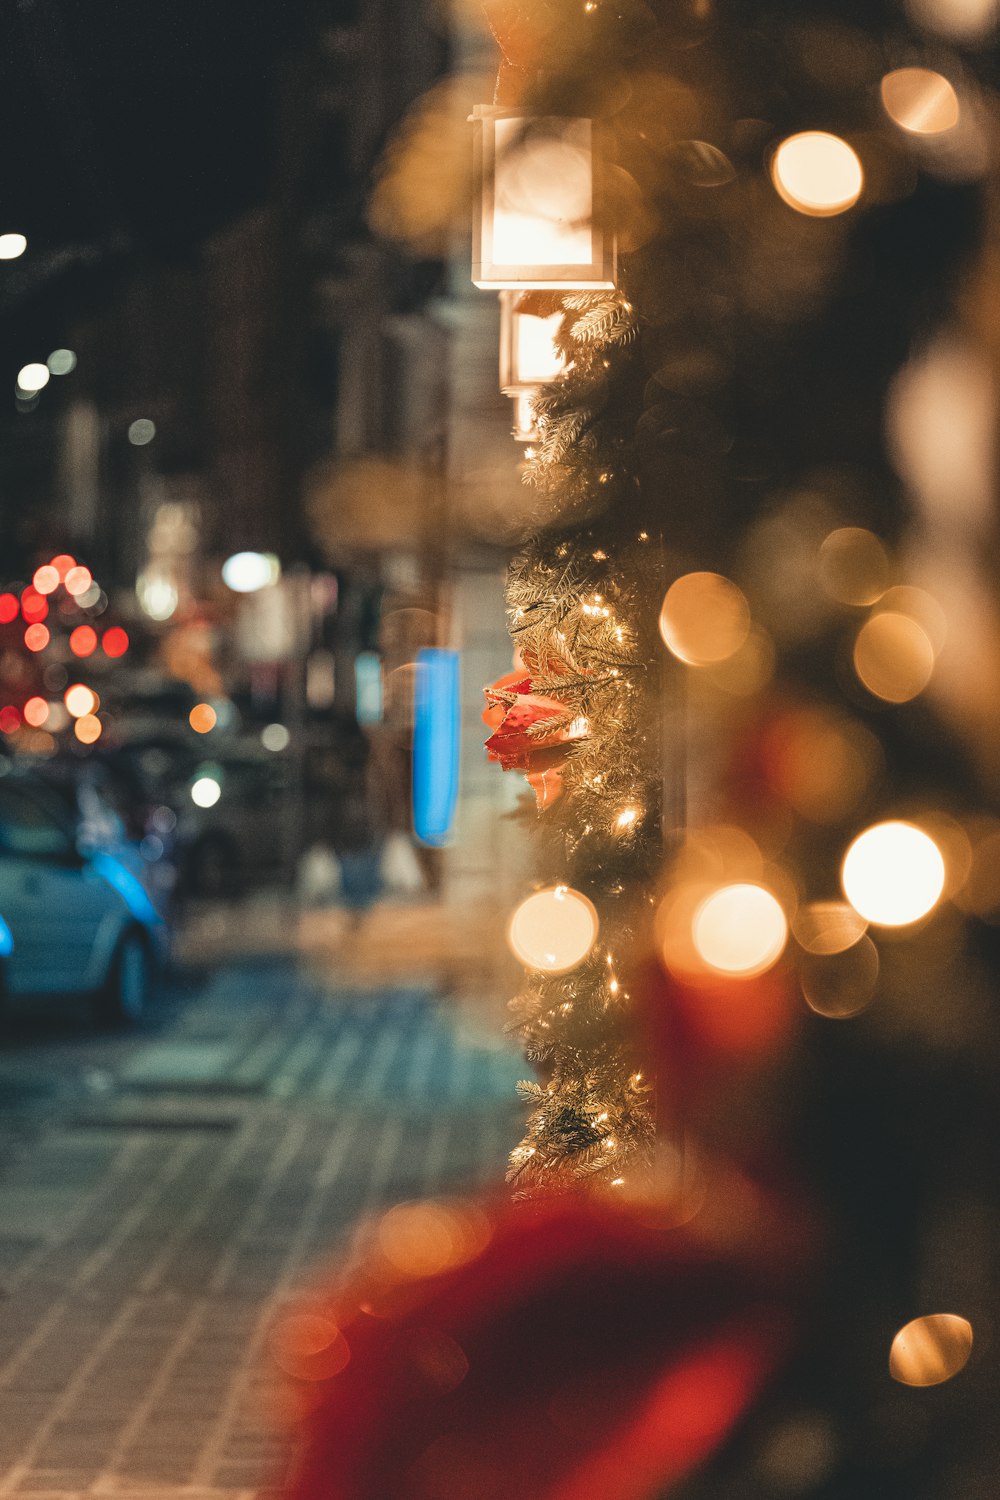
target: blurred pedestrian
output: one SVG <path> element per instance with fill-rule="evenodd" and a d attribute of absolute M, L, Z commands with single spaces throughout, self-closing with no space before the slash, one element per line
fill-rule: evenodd
<path fill-rule="evenodd" d="M 357 928 L 382 891 L 382 857 L 390 819 L 389 798 L 379 757 L 372 753 L 371 741 L 354 719 L 342 726 L 335 745 L 312 752 L 307 771 L 311 823 L 333 852 L 340 868 L 342 902 L 347 910 L 351 927 Z"/>

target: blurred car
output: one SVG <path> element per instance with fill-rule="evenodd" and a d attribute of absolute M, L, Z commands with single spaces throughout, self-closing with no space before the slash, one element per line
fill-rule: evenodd
<path fill-rule="evenodd" d="M 204 897 L 230 894 L 250 884 L 276 878 L 287 872 L 301 841 L 291 762 L 285 755 L 256 754 L 246 746 L 240 751 L 227 751 L 195 763 L 172 802 L 177 812 L 175 839 L 180 882 L 184 890 Z"/>
<path fill-rule="evenodd" d="M 142 862 L 112 827 L 88 827 L 67 801 L 35 773 L 10 769 L 0 779 L 0 983 L 5 1000 L 32 999 L 49 995 L 70 995 L 88 999 L 99 1020 L 117 1025 L 137 1020 L 147 1005 L 167 946 L 166 926 L 141 878 Z"/>

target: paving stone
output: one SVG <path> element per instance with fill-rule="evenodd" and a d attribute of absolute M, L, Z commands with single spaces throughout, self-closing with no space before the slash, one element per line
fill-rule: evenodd
<path fill-rule="evenodd" d="M 459 1032 L 426 991 L 329 994 L 285 961 L 229 965 L 192 993 L 160 1038 L 113 1043 L 115 1087 L 85 1101 L 68 1089 L 62 1116 L 53 1107 L 42 1046 L 31 1067 L 48 1114 L 38 1133 L 0 1180 L 0 1345 L 0 1489 L 45 1500 L 275 1500 L 288 1456 L 285 1439 L 268 1414 L 280 1379 L 267 1354 L 267 1333 L 275 1317 L 348 1243 L 355 1218 L 389 1202 L 498 1176 L 516 1127 L 512 1102 L 520 1062 Z"/>

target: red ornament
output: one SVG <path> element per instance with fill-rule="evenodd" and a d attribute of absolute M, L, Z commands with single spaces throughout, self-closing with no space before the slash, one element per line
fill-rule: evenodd
<path fill-rule="evenodd" d="M 562 795 L 561 769 L 567 758 L 569 747 L 586 736 L 589 730 L 586 720 L 581 717 L 567 721 L 565 704 L 557 698 L 532 692 L 531 678 L 522 669 L 505 675 L 484 690 L 488 706 L 482 717 L 484 722 L 494 731 L 485 743 L 489 759 L 500 763 L 503 769 L 523 771 L 534 789 L 539 807 L 545 807 Z M 551 732 L 529 731 L 554 720 Z"/>

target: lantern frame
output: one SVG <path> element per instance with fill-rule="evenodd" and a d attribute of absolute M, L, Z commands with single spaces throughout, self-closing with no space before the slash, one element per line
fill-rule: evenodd
<path fill-rule="evenodd" d="M 561 320 L 565 314 L 560 312 L 544 317 L 518 307 L 519 295 L 516 291 L 505 290 L 500 292 L 499 382 L 501 391 L 508 396 L 533 391 L 562 379 L 565 372 L 565 359 L 556 350 L 552 367 L 527 369 L 520 333 L 520 320 L 530 318 L 540 323 Z"/>
<path fill-rule="evenodd" d="M 616 285 L 616 240 L 603 223 L 604 198 L 601 160 L 594 143 L 595 123 L 587 117 L 561 116 L 530 116 L 520 108 L 480 105 L 470 117 L 474 127 L 474 172 L 472 278 L 476 286 L 488 289 L 613 289 Z M 570 135 L 575 148 L 589 153 L 591 193 L 587 255 L 572 260 L 535 262 L 497 261 L 495 251 L 498 179 L 502 184 L 504 151 L 498 151 L 497 127 L 511 121 L 520 121 L 536 135 L 543 136 L 548 125 L 553 142 L 565 143 Z"/>

